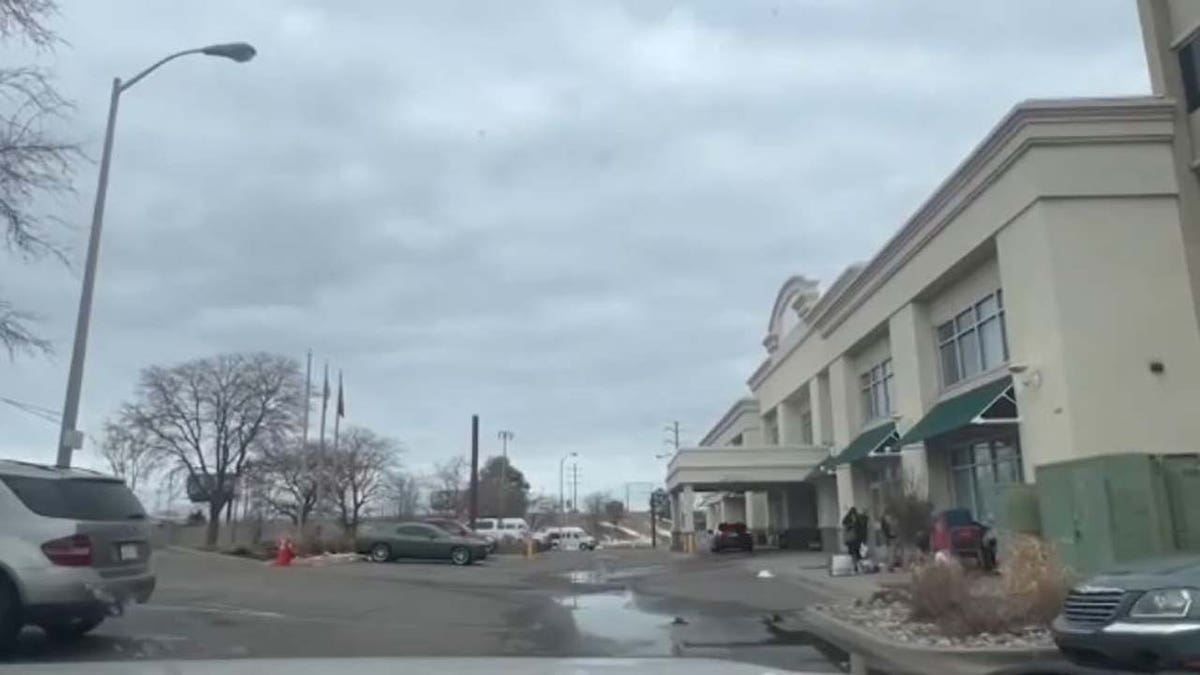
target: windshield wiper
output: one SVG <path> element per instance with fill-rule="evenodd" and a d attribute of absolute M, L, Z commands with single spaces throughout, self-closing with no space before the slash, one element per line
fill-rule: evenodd
<path fill-rule="evenodd" d="M 126 519 L 139 520 L 143 520 L 147 517 L 145 513 L 135 513 L 127 516 L 126 515 Z"/>

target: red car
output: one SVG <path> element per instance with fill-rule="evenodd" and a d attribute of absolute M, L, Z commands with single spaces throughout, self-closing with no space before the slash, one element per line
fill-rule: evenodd
<path fill-rule="evenodd" d="M 711 544 L 711 552 L 720 552 L 726 550 L 740 550 L 752 553 L 754 544 L 752 536 L 744 523 L 737 523 L 721 523 L 714 534 Z"/>

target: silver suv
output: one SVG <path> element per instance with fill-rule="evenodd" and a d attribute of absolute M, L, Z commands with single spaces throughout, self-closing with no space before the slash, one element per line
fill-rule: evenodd
<path fill-rule="evenodd" d="M 146 602 L 157 582 L 150 566 L 150 543 L 145 511 L 134 493 L 119 479 L 76 468 L 67 469 L 0 459 L 0 653 L 11 647 L 23 625 L 39 625 L 53 638 L 65 639 L 81 636 L 101 623 L 107 615 L 118 613 L 127 601 Z"/>

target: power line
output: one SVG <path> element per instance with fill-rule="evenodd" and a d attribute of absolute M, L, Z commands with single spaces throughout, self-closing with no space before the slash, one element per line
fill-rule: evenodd
<path fill-rule="evenodd" d="M 57 424 L 61 422 L 61 413 L 57 411 L 32 404 L 1 396 L 0 401 L 26 413 L 52 423 Z"/>

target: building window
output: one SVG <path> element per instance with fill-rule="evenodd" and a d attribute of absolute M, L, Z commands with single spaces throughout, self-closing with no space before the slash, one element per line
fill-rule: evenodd
<path fill-rule="evenodd" d="M 860 386 L 864 423 L 887 416 L 892 412 L 894 399 L 892 366 L 890 358 L 884 360 L 867 371 L 860 376 Z"/>
<path fill-rule="evenodd" d="M 998 486 L 1022 481 L 1021 454 L 1013 439 L 1001 438 L 957 447 L 951 450 L 952 481 L 956 506 L 970 509 L 976 520 L 985 523 L 994 523 Z"/>
<path fill-rule="evenodd" d="M 1178 52 L 1187 110 L 1190 113 L 1200 108 L 1200 46 L 1197 39 L 1193 39 L 1181 47 Z"/>
<path fill-rule="evenodd" d="M 1008 353 L 1004 313 L 1001 291 L 997 290 L 959 314 L 953 319 L 938 326 L 936 330 L 943 386 L 947 387 L 999 366 L 1008 360 Z"/>
<path fill-rule="evenodd" d="M 801 442 L 805 445 L 814 445 L 814 439 L 812 414 L 811 410 L 805 410 L 801 416 Z"/>

